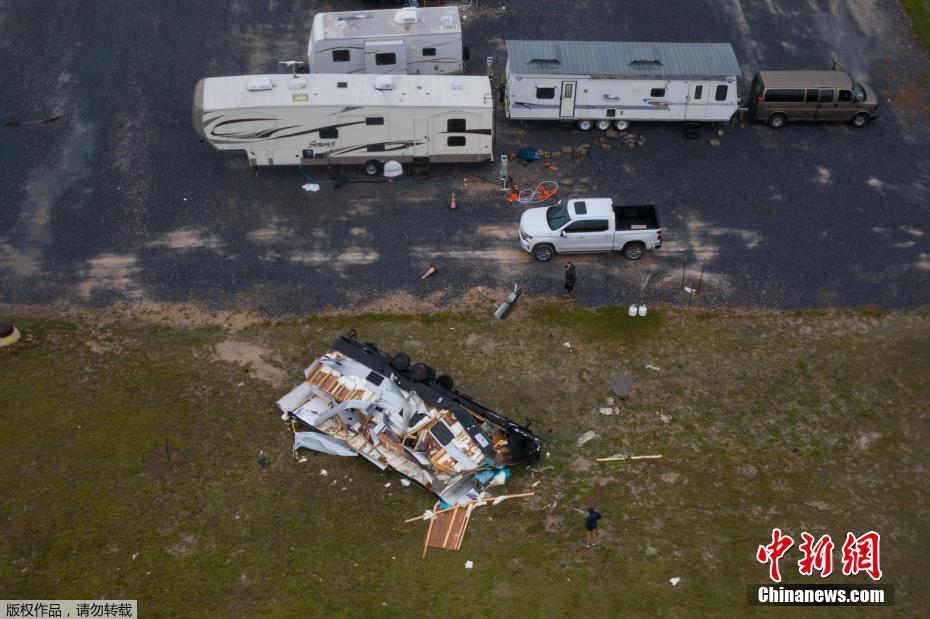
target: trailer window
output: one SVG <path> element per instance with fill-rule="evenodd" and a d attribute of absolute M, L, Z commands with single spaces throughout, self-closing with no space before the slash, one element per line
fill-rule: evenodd
<path fill-rule="evenodd" d="M 536 99 L 555 99 L 555 88 L 553 87 L 546 88 L 540 87 L 536 87 Z"/>
<path fill-rule="evenodd" d="M 650 96 L 653 97 L 664 97 L 666 92 L 665 88 L 653 88 L 650 92 Z"/>
<path fill-rule="evenodd" d="M 430 48 L 423 48 L 422 51 L 422 56 L 427 57 L 432 57 L 436 56 L 436 48 L 432 47 L 428 47 Z"/>
<path fill-rule="evenodd" d="M 724 101 L 727 99 L 728 91 L 728 85 L 717 85 L 715 93 L 715 101 Z"/>
<path fill-rule="evenodd" d="M 607 117 L 615 117 L 616 115 L 616 109 L 610 108 L 612 109 L 607 109 L 606 113 Z"/>
<path fill-rule="evenodd" d="M 367 145 L 367 152 L 385 152 L 385 145 L 382 143 L 377 143 L 375 144 L 371 144 Z"/>
<path fill-rule="evenodd" d="M 379 53 L 375 55 L 375 64 L 379 66 L 391 65 L 395 65 L 397 62 L 395 53 Z"/>
<path fill-rule="evenodd" d="M 453 118 L 447 120 L 447 132 L 451 133 L 460 132 L 466 132 L 466 119 L 457 119 Z"/>
<path fill-rule="evenodd" d="M 702 99 L 703 91 L 703 85 L 697 85 L 695 86 L 694 95 L 694 100 L 698 100 Z"/>
<path fill-rule="evenodd" d="M 326 127 L 319 129 L 318 134 L 321 139 L 334 139 L 338 138 L 338 129 L 334 127 Z"/>
<path fill-rule="evenodd" d="M 798 103 L 804 102 L 805 91 L 801 89 L 769 89 L 765 95 L 765 101 L 770 102 L 789 103 L 787 102 Z"/>
<path fill-rule="evenodd" d="M 350 61 L 350 50 L 346 49 L 337 49 L 332 51 L 332 56 L 333 62 L 346 62 Z"/>
<path fill-rule="evenodd" d="M 366 125 L 384 125 L 384 117 L 366 117 Z"/>
<path fill-rule="evenodd" d="M 807 89 L 806 94 L 805 101 L 809 103 L 815 103 L 818 101 L 819 93 L 818 89 Z"/>
<path fill-rule="evenodd" d="M 449 136 L 447 139 L 447 145 L 451 147 L 462 147 L 466 145 L 466 136 Z"/>

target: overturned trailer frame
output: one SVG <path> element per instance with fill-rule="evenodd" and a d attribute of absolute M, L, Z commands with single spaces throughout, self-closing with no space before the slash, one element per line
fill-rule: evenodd
<path fill-rule="evenodd" d="M 507 465 L 537 462 L 546 442 L 529 430 L 529 423 L 521 425 L 482 405 L 455 389 L 451 377 L 437 375 L 428 365 L 412 362 L 406 353 L 391 355 L 369 342 L 361 342 L 351 333 L 333 340 L 328 351 L 304 370 L 305 380 L 277 402 L 283 419 L 290 422 L 295 433 L 294 449 L 307 448 L 335 455 L 361 455 L 383 470 L 390 469 L 449 504 L 465 504 L 479 497 L 482 483 L 478 478 Z"/>

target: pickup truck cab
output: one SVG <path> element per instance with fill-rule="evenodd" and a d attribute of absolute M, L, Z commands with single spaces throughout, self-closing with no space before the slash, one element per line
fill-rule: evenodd
<path fill-rule="evenodd" d="M 522 247 L 540 261 L 548 261 L 557 253 L 584 253 L 620 251 L 630 260 L 639 260 L 647 249 L 658 249 L 662 243 L 661 217 L 657 208 L 652 205 L 616 206 L 611 198 L 585 198 L 561 201 L 551 207 L 527 209 L 521 217 L 519 231 Z"/>

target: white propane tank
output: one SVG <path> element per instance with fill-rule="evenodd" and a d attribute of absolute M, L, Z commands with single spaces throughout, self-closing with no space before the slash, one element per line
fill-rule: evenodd
<path fill-rule="evenodd" d="M 629 307 L 628 312 L 629 316 L 634 317 L 637 315 L 638 310 L 636 304 L 631 304 Z"/>
<path fill-rule="evenodd" d="M 638 315 L 641 317 L 645 317 L 647 314 L 647 308 L 645 304 L 640 304 L 638 310 Z"/>

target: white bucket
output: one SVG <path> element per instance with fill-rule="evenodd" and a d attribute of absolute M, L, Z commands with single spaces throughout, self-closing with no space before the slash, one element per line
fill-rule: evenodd
<path fill-rule="evenodd" d="M 628 312 L 629 316 L 634 317 L 637 315 L 637 311 L 638 311 L 636 304 L 631 304 L 629 307 Z"/>
<path fill-rule="evenodd" d="M 641 304 L 638 309 L 638 315 L 641 317 L 645 317 L 647 314 L 647 308 L 645 304 Z"/>

